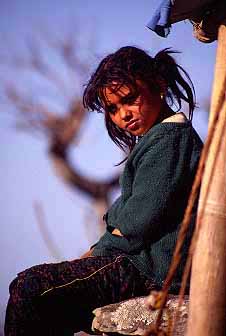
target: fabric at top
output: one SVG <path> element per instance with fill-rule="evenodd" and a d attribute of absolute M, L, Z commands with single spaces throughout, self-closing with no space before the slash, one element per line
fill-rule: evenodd
<path fill-rule="evenodd" d="M 152 30 L 156 32 L 159 36 L 165 37 L 169 34 L 170 28 L 170 13 L 171 7 L 172 5 L 171 0 L 162 0 L 158 8 L 153 15 L 150 21 L 148 22 L 147 27 Z"/>
<path fill-rule="evenodd" d="M 193 25 L 194 29 L 194 36 L 203 42 L 211 42 L 217 39 L 217 33 L 219 25 L 224 21 L 226 15 L 225 14 L 226 3 L 225 0 L 192 0 L 188 1 L 178 0 L 160 0 L 156 2 L 158 6 L 147 25 L 147 27 L 155 32 L 162 37 L 167 37 L 170 31 L 171 24 L 182 20 L 189 19 Z M 197 35 L 197 29 L 200 32 Z"/>

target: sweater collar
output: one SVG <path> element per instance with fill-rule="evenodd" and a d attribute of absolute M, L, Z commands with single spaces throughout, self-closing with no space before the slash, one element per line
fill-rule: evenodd
<path fill-rule="evenodd" d="M 163 123 L 184 123 L 189 121 L 186 116 L 183 112 L 178 112 L 180 113 L 175 113 L 175 114 L 162 120 L 159 124 L 160 124 Z M 140 139 L 144 136 L 151 131 L 152 128 L 150 128 L 146 133 L 137 137 L 138 138 L 138 142 L 137 140 L 138 143 Z M 155 124 L 154 126 L 159 125 L 157 124 Z"/>
<path fill-rule="evenodd" d="M 182 112 L 178 112 L 180 113 L 175 113 L 175 114 L 161 121 L 161 123 L 167 122 L 171 122 L 182 123 L 189 121 L 188 120 L 184 113 Z"/>

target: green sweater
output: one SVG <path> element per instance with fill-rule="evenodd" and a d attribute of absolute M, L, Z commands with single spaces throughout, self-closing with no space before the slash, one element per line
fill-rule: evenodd
<path fill-rule="evenodd" d="M 171 260 L 175 245 L 180 224 L 185 210 L 195 174 L 202 147 L 202 142 L 190 122 L 163 122 L 152 127 L 137 143 L 129 156 L 122 175 L 120 179 L 121 195 L 113 204 L 105 216 L 107 225 L 106 231 L 94 248 L 93 255 L 100 256 L 123 254 L 127 256 L 141 272 L 161 286 L 166 276 Z M 188 235 L 183 249 L 182 260 L 175 277 L 172 289 L 178 288 L 188 250 L 188 246 L 195 219 L 195 210 Z M 114 228 L 118 228 L 124 237 L 111 234 Z"/>

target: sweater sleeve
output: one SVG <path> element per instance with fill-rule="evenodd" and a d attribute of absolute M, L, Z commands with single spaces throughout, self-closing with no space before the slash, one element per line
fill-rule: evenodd
<path fill-rule="evenodd" d="M 142 156 L 137 165 L 131 194 L 117 218 L 118 222 L 118 227 L 123 235 L 129 240 L 135 244 L 143 242 L 152 242 L 169 232 L 170 220 L 174 221 L 178 214 L 173 219 L 175 208 L 178 209 L 178 204 L 181 198 L 185 198 L 183 192 L 189 166 L 189 138 L 182 135 L 172 134 L 156 138 L 146 153 Z"/>

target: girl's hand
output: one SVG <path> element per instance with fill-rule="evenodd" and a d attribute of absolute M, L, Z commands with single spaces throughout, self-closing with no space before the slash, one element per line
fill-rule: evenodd
<path fill-rule="evenodd" d="M 92 254 L 93 248 L 87 252 L 80 257 L 79 259 L 87 258 L 88 257 L 92 257 Z"/>
<path fill-rule="evenodd" d="M 119 231 L 121 230 L 115 229 L 112 231 L 113 236 L 114 235 L 123 236 L 121 232 Z"/>

